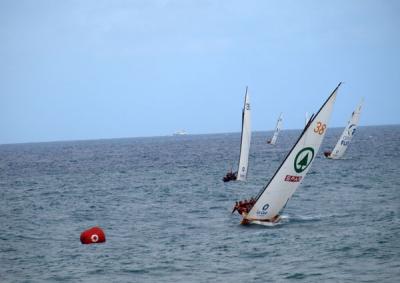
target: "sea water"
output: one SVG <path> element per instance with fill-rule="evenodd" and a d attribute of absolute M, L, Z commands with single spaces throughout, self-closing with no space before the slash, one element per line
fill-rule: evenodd
<path fill-rule="evenodd" d="M 289 281 L 312 282 L 399 282 L 400 276 L 400 126 L 381 126 L 377 127 L 360 127 L 342 160 L 328 160 L 323 157 L 322 150 L 332 150 L 343 129 L 330 129 L 310 171 L 286 207 L 282 224 L 272 227 L 254 225 L 240 226 L 240 216 L 231 213 L 235 201 L 255 196 L 277 169 L 299 135 L 301 130 L 282 131 L 275 146 L 266 143 L 273 133 L 257 132 L 252 138 L 248 178 L 246 182 L 222 182 L 222 178 L 230 168 L 236 169 L 238 158 L 240 137 L 239 133 L 225 134 L 42 143 L 0 145 L 0 282 L 284 282 Z M 99 226 L 105 230 L 107 242 L 103 244 L 82 245 L 79 239 L 80 233 L 93 226 Z"/>

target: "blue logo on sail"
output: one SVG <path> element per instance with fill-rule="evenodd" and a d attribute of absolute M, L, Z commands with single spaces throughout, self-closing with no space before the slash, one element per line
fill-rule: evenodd
<path fill-rule="evenodd" d="M 262 207 L 262 210 L 257 210 L 257 215 L 259 216 L 263 216 L 267 215 L 268 211 L 269 206 L 270 207 L 268 203 L 266 204 Z"/>
<path fill-rule="evenodd" d="M 356 130 L 356 126 L 355 124 L 351 124 L 348 129 L 348 134 L 350 137 L 354 135 Z"/>

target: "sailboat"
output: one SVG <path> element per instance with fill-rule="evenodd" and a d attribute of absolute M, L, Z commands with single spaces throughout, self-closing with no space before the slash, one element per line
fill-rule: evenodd
<path fill-rule="evenodd" d="M 272 138 L 270 138 L 272 139 L 267 141 L 268 144 L 275 145 L 276 141 L 282 126 L 283 116 L 282 118 L 282 113 L 280 113 L 280 115 L 278 119 L 276 124 L 275 131 Z"/>
<path fill-rule="evenodd" d="M 244 101 L 244 105 L 242 111 L 242 123 L 241 140 L 239 161 L 238 168 L 237 172 L 232 172 L 232 170 L 226 174 L 223 179 L 224 182 L 229 182 L 227 181 L 236 180 L 245 181 L 247 177 L 248 165 L 248 160 L 250 148 L 251 134 L 251 124 L 250 107 L 250 103 L 248 89 L 246 86 L 245 98 Z"/>
<path fill-rule="evenodd" d="M 282 163 L 268 183 L 262 188 L 257 197 L 247 202 L 240 202 L 235 205 L 233 213 L 236 209 L 243 218 L 240 224 L 258 224 L 270 226 L 274 225 L 279 222 L 281 218 L 280 214 L 310 168 L 324 138 L 335 100 L 341 83 L 340 82 L 319 110 L 316 115 L 311 116 L 309 121 L 296 142 Z"/>
<path fill-rule="evenodd" d="M 329 158 L 330 159 L 337 159 L 341 158 L 344 154 L 354 135 L 360 118 L 361 110 L 363 103 L 363 98 L 356 108 L 353 112 L 343 132 L 336 145 L 332 151 L 325 151 L 324 153 L 325 157 Z"/>

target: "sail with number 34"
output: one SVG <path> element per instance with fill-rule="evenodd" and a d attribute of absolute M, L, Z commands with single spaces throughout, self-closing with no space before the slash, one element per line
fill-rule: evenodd
<path fill-rule="evenodd" d="M 247 179 L 248 165 L 249 154 L 250 150 L 251 134 L 251 130 L 250 101 L 248 90 L 247 86 L 246 88 L 245 99 L 243 108 L 242 113 L 242 124 L 241 139 L 240 152 L 238 168 L 237 175 L 237 180 L 244 181 Z"/>
<path fill-rule="evenodd" d="M 223 181 L 226 182 L 237 180 L 242 181 L 246 181 L 247 177 L 250 146 L 251 138 L 251 122 L 250 101 L 248 89 L 246 86 L 245 98 L 244 101 L 244 105 L 242 111 L 242 123 L 241 134 L 240 151 L 238 164 L 238 168 L 236 172 L 232 172 L 232 168 L 223 178 Z"/>

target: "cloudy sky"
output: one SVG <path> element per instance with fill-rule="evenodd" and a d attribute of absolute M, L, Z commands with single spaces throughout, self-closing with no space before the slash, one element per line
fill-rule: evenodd
<path fill-rule="evenodd" d="M 330 126 L 343 127 L 361 97 L 366 98 L 360 125 L 399 124 L 400 86 L 400 1 L 375 0 L 311 1 L 156 0 L 104 1 L 1 0 L 0 6 L 0 143 L 9 143 L 168 135 L 181 128 L 193 134 L 232 132 L 240 132 L 241 116 L 245 87 L 249 86 L 251 96 L 253 129 L 263 131 L 272 129 L 280 112 L 284 113 L 284 129 L 302 128 L 304 122 L 304 112 L 315 112 L 340 81 L 345 81 L 339 93 Z"/>

